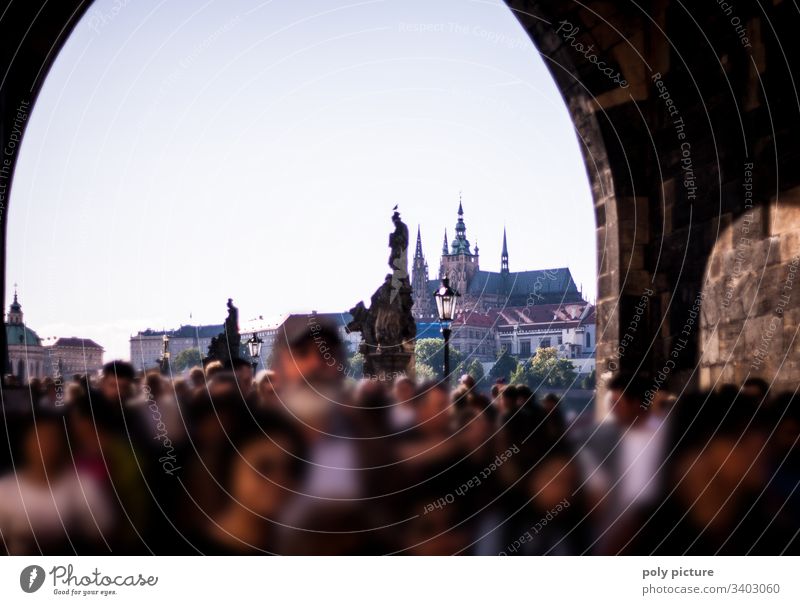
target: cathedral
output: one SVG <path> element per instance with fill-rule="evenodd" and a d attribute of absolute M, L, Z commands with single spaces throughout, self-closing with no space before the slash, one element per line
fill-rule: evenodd
<path fill-rule="evenodd" d="M 434 321 L 438 318 L 433 292 L 439 287 L 441 278 L 448 277 L 452 288 L 460 293 L 459 310 L 486 313 L 493 309 L 509 307 L 527 307 L 544 304 L 575 303 L 583 302 L 583 298 L 574 281 L 568 268 L 521 271 L 514 272 L 510 270 L 507 240 L 504 229 L 499 273 L 480 269 L 478 244 L 473 249 L 467 237 L 462 204 L 459 199 L 458 215 L 453 241 L 448 245 L 447 231 L 445 231 L 438 278 L 430 279 L 428 266 L 422 251 L 421 233 L 418 227 L 415 253 L 412 266 L 412 278 L 414 305 L 411 311 L 418 322 Z"/>

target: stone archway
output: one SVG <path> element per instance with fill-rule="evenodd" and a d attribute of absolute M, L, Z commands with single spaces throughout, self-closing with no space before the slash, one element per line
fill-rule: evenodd
<path fill-rule="evenodd" d="M 789 192 L 800 186 L 800 172 L 792 169 L 800 148 L 798 98 L 788 57 L 800 56 L 795 28 L 799 20 L 790 3 L 778 0 L 765 7 L 711 3 L 690 6 L 673 0 L 655 0 L 644 7 L 636 3 L 565 0 L 505 0 L 545 58 L 574 121 L 581 142 L 594 197 L 598 248 L 598 373 L 619 368 L 643 371 L 656 378 L 667 371 L 677 388 L 698 383 L 697 364 L 702 347 L 699 325 L 691 321 L 691 310 L 703 292 L 707 261 L 716 255 L 735 248 L 724 229 L 755 208 L 761 209 L 761 229 L 752 235 L 759 242 L 773 237 L 774 205 L 783 208 L 779 227 L 782 246 L 792 247 L 800 234 L 797 209 L 784 203 Z M 0 16 L 0 51 L 6 70 L 0 81 L 0 139 L 3 153 L 0 175 L 0 249 L 5 253 L 8 201 L 18 145 L 40 86 L 58 51 L 91 2 L 78 0 L 29 0 L 24 3 L 5 1 Z M 1 365 L 7 368 L 6 343 L 0 340 Z M 746 201 L 742 187 L 748 178 L 752 194 Z M 5 261 L 0 272 L 0 294 L 4 294 Z M 800 294 L 789 305 L 796 310 Z"/>

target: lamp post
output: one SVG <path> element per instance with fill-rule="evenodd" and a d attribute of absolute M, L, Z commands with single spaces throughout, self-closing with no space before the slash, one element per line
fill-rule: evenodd
<path fill-rule="evenodd" d="M 166 333 L 163 335 L 162 342 L 163 343 L 162 356 L 160 362 L 160 368 L 161 374 L 165 376 L 169 374 L 169 358 L 170 360 L 169 341 L 170 341 L 169 337 Z"/>
<path fill-rule="evenodd" d="M 449 383 L 450 373 L 449 344 L 451 332 L 450 326 L 455 314 L 456 300 L 460 296 L 458 292 L 454 290 L 450 287 L 448 278 L 444 276 L 440 287 L 434 293 L 440 323 L 444 340 L 444 377 Z"/>
<path fill-rule="evenodd" d="M 254 375 L 255 375 L 260 358 L 260 354 L 263 342 L 263 340 L 259 338 L 256 332 L 254 332 L 249 340 L 246 341 L 251 360 Z"/>

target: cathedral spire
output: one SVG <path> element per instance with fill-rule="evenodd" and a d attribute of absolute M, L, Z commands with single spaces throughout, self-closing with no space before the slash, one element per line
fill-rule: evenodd
<path fill-rule="evenodd" d="M 418 224 L 418 230 L 417 237 L 415 254 L 414 258 L 421 258 L 423 257 L 421 240 L 421 234 L 420 227 Z"/>
<path fill-rule="evenodd" d="M 504 226 L 503 240 L 503 244 L 501 256 L 501 273 L 509 273 L 509 261 L 507 243 L 506 230 Z"/>
<path fill-rule="evenodd" d="M 470 248 L 470 244 L 466 236 L 466 226 L 463 217 L 464 213 L 461 199 L 461 195 L 459 195 L 459 199 L 458 218 L 455 229 L 456 234 L 452 244 L 452 254 L 457 255 L 461 254 L 472 255 Z"/>
<path fill-rule="evenodd" d="M 447 236 L 446 229 L 444 233 L 444 238 L 442 251 L 443 255 L 447 255 L 449 254 L 449 250 Z"/>

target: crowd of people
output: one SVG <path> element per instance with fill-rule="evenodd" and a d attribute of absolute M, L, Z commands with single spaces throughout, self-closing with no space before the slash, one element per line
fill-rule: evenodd
<path fill-rule="evenodd" d="M 138 375 L 128 362 L 109 362 L 99 375 L 30 383 L 26 409 L 14 411 L 4 406 L 2 422 L 7 444 L 0 459 L 0 550 L 12 554 L 405 554 L 548 555 L 611 554 L 777 554 L 798 552 L 800 457 L 800 400 L 793 394 L 775 395 L 759 380 L 675 398 L 662 390 L 655 394 L 640 376 L 616 375 L 605 383 L 606 401 L 595 423 L 581 425 L 565 415 L 560 397 L 538 393 L 523 385 L 477 382 L 465 374 L 454 388 L 440 380 L 420 383 L 402 376 L 390 384 L 376 380 L 353 381 L 330 358 L 343 359 L 345 352 L 335 327 L 318 324 L 314 330 L 300 329 L 275 343 L 270 370 L 255 374 L 247 361 L 212 362 L 177 378 L 154 372 Z"/>

